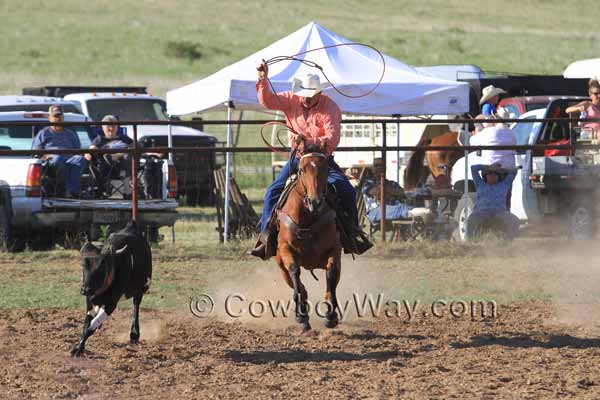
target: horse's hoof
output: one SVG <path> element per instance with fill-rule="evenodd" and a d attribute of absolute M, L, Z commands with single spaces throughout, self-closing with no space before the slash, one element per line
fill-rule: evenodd
<path fill-rule="evenodd" d="M 310 331 L 312 329 L 309 323 L 307 322 L 302 324 L 302 333 L 306 333 Z"/>
<path fill-rule="evenodd" d="M 130 344 L 139 344 L 139 339 L 140 335 L 139 334 L 137 335 L 130 335 Z"/>
<path fill-rule="evenodd" d="M 339 322 L 337 318 L 333 319 L 326 319 L 325 326 L 328 328 L 335 328 L 338 324 Z"/>

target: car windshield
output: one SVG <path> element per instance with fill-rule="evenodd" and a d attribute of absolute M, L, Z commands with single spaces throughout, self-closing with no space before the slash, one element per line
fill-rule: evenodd
<path fill-rule="evenodd" d="M 16 127 L 0 127 L 0 146 L 9 148 L 12 150 L 26 150 L 31 149 L 34 133 L 36 133 L 44 127 L 22 126 Z M 86 127 L 76 126 L 74 127 L 68 127 L 77 133 L 81 143 L 82 148 L 88 148 L 91 144 Z"/>
<path fill-rule="evenodd" d="M 525 120 L 531 119 L 535 119 L 535 116 L 528 116 L 523 122 L 519 122 L 515 124 L 512 128 L 516 138 L 517 145 L 526 145 L 529 143 L 529 139 L 535 123 L 533 122 L 528 122 Z"/>
<path fill-rule="evenodd" d="M 547 107 L 549 102 L 547 100 L 546 102 L 534 103 L 526 103 L 525 106 L 526 111 L 530 111 L 538 109 L 546 108 Z"/>
<path fill-rule="evenodd" d="M 87 101 L 89 115 L 93 120 L 98 121 L 102 119 L 105 115 L 113 115 L 124 121 L 134 121 L 141 120 L 146 121 L 167 120 L 166 105 L 164 101 L 155 99 L 116 98 L 105 98 L 101 99 L 95 99 Z"/>

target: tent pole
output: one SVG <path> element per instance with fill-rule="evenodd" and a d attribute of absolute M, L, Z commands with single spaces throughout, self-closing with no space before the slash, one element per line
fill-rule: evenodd
<path fill-rule="evenodd" d="M 227 151 L 226 156 L 225 186 L 224 211 L 224 243 L 227 243 L 229 238 L 229 212 L 230 190 L 230 169 L 231 153 Z M 231 123 L 232 117 L 233 103 L 234 102 L 230 101 L 226 103 L 229 123 L 227 126 L 227 147 L 230 148 L 232 139 L 232 130 Z"/>
<path fill-rule="evenodd" d="M 400 183 L 400 152 L 398 149 L 396 152 L 396 181 L 399 185 Z M 397 137 L 396 144 L 399 148 L 400 144 L 400 116 L 396 115 L 397 120 L 396 127 L 396 133 Z"/>

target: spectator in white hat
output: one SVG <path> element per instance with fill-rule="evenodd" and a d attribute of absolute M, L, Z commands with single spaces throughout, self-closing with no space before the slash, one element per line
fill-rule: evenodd
<path fill-rule="evenodd" d="M 493 85 L 489 85 L 482 90 L 482 96 L 479 103 L 482 107 L 482 111 L 481 114 L 486 115 L 496 115 L 496 107 L 499 101 L 499 96 L 507 92 L 502 89 L 494 87 Z"/>

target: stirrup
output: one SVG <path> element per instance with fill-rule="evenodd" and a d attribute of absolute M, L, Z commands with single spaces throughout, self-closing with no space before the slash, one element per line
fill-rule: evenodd
<path fill-rule="evenodd" d="M 372 247 L 373 247 L 373 243 L 369 240 L 368 236 L 361 230 L 358 230 L 355 234 L 353 239 L 354 239 L 355 248 L 356 254 L 360 255 L 364 253 Z"/>
<path fill-rule="evenodd" d="M 264 260 L 276 255 L 276 248 L 277 244 L 275 232 L 268 227 L 260 233 L 256 244 L 253 249 L 249 250 L 247 254 L 258 257 Z"/>

